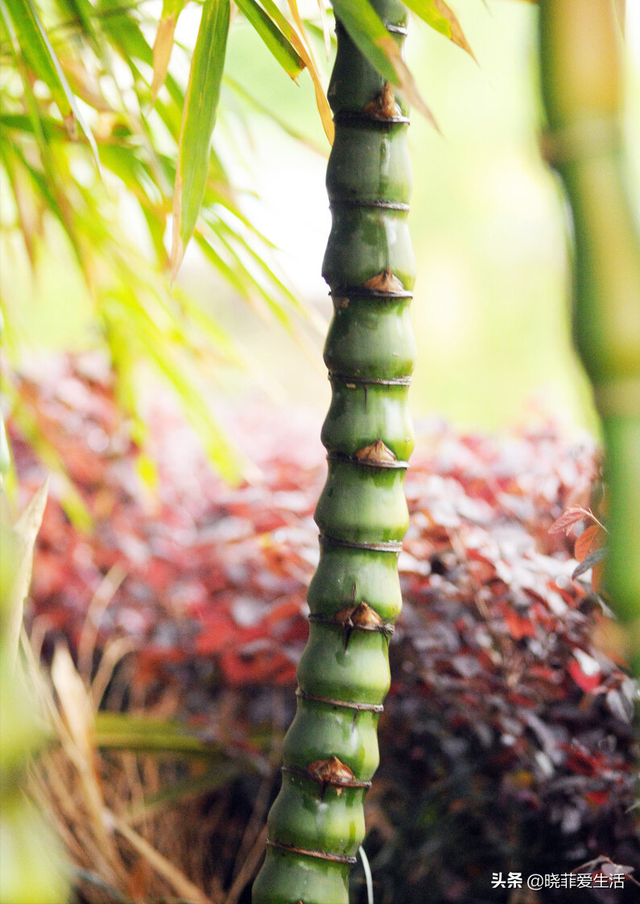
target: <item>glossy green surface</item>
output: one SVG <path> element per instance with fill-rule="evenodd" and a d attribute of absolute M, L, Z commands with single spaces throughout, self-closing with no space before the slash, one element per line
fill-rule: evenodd
<path fill-rule="evenodd" d="M 339 452 L 352 456 L 381 438 L 399 461 L 407 461 L 414 447 L 413 427 L 408 406 L 409 385 L 350 384 L 347 379 L 333 381 L 331 406 L 321 432 L 322 442 L 329 451 Z"/>
<path fill-rule="evenodd" d="M 270 839 L 279 843 L 297 846 L 303 849 L 317 849 L 341 856 L 355 856 L 365 834 L 363 807 L 364 788 L 340 788 L 326 787 L 322 792 L 318 783 L 290 773 L 284 773 L 281 790 L 270 812 L 268 822 Z"/>
<path fill-rule="evenodd" d="M 340 127 L 337 131 L 327 170 L 327 187 L 331 201 L 341 204 L 355 202 L 383 202 L 408 204 L 411 192 L 411 178 L 409 154 L 406 142 L 404 125 L 395 125 L 373 132 L 366 122 L 354 122 Z"/>
<path fill-rule="evenodd" d="M 407 529 L 409 517 L 403 488 L 404 470 L 363 467 L 357 462 L 345 461 L 330 461 L 328 477 L 315 512 L 315 520 L 322 533 L 340 540 L 362 543 L 382 543 L 402 540 Z"/>
<path fill-rule="evenodd" d="M 330 372 L 350 374 L 357 377 L 391 379 L 409 376 L 413 371 L 416 349 L 409 311 L 410 299 L 368 298 L 343 299 L 339 297 L 334 299 L 334 314 L 325 346 L 324 360 Z"/>
<path fill-rule="evenodd" d="M 262 904 L 297 904 L 301 901 L 305 904 L 349 904 L 348 887 L 349 866 L 342 864 L 338 864 L 275 849 L 268 848 L 263 866 L 253 886 L 253 901 Z"/>
<path fill-rule="evenodd" d="M 298 667 L 297 675 L 300 688 L 306 692 L 325 697 L 334 697 L 343 701 L 381 704 L 389 690 L 390 678 L 388 659 L 388 640 L 381 632 L 351 631 L 346 642 L 344 629 L 338 625 L 327 626 L 321 623 L 311 623 L 309 640 Z"/>
<path fill-rule="evenodd" d="M 379 763 L 377 736 L 378 713 L 370 711 L 356 711 L 352 709 L 307 700 L 299 699 L 295 718 L 286 735 L 283 746 L 283 759 L 285 764 L 306 768 L 308 764 L 335 755 L 353 771 L 358 780 L 369 781 L 373 775 Z"/>
<path fill-rule="evenodd" d="M 396 210 L 354 207 L 333 209 L 333 225 L 323 263 L 322 275 L 329 285 L 336 288 L 361 286 L 366 282 L 389 267 L 405 289 L 410 290 L 415 282 L 415 260 L 408 230 L 406 212 Z"/>
<path fill-rule="evenodd" d="M 354 606 L 363 601 L 376 610 L 384 621 L 394 622 L 401 610 L 402 600 L 397 565 L 398 554 L 393 552 L 373 552 L 323 544 L 318 567 L 309 587 L 307 597 L 311 612 L 331 616 L 349 606 Z"/>

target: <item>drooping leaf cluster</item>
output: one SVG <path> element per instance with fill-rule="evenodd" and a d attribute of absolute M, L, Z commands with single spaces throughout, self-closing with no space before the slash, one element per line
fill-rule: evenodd
<path fill-rule="evenodd" d="M 251 95 L 242 76 L 224 64 L 230 29 L 242 25 L 253 28 L 274 60 L 273 80 L 280 78 L 279 66 L 293 81 L 310 75 L 325 132 L 332 141 L 333 126 L 324 88 L 325 73 L 319 59 L 323 42 L 330 50 L 330 10 L 322 3 L 303 14 L 294 0 L 283 9 L 272 0 L 242 0 L 232 14 L 229 0 L 205 0 L 204 4 L 167 0 L 161 4 L 115 0 L 57 0 L 47 5 L 33 0 L 4 0 L 0 9 L 0 50 L 4 70 L 0 86 L 0 166 L 4 183 L 1 238 L 5 260 L 18 264 L 25 253 L 37 276 L 45 245 L 54 246 L 78 273 L 94 313 L 94 339 L 107 345 L 119 378 L 121 401 L 137 422 L 134 431 L 140 441 L 145 431 L 138 414 L 140 364 L 146 361 L 172 384 L 220 471 L 231 479 L 239 473 L 234 457 L 201 398 L 202 379 L 213 378 L 203 360 L 247 364 L 243 354 L 183 292 L 170 291 L 169 274 L 175 275 L 191 237 L 234 293 L 293 330 L 304 310 L 279 274 L 272 246 L 244 214 L 241 195 L 225 161 L 242 153 L 232 146 L 232 127 L 211 143 L 216 118 L 244 121 L 248 111 L 259 110 L 281 124 L 283 117 Z M 381 22 L 367 0 L 349 3 L 349 27 L 371 60 L 426 110 L 393 41 L 380 41 Z M 8 313 L 8 343 L 14 362 L 28 338 L 19 329 L 26 280 L 5 276 L 1 296 Z M 445 35 L 465 47 L 456 18 L 441 0 L 413 5 L 418 14 Z M 63 315 L 73 321 L 79 317 L 71 300 Z"/>

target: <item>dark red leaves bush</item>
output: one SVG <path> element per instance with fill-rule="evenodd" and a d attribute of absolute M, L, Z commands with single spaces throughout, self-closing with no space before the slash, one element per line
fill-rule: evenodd
<path fill-rule="evenodd" d="M 593 644 L 592 628 L 605 617 L 588 583 L 573 580 L 575 529 L 584 523 L 575 558 L 589 559 L 601 538 L 585 519 L 596 470 L 592 445 L 566 442 L 550 427 L 499 440 L 460 436 L 442 424 L 425 426 L 405 486 L 413 520 L 399 562 L 406 605 L 391 645 L 393 684 L 381 727 L 382 764 L 369 799 L 370 853 L 378 886 L 376 901 L 506 901 L 509 893 L 490 888 L 491 872 L 564 872 L 598 856 L 637 865 L 639 846 L 633 815 L 635 744 L 631 722 L 636 690 L 626 673 Z M 138 452 L 120 418 L 108 375 L 97 378 L 95 365 L 68 360 L 58 363 L 58 380 L 21 383 L 40 428 L 59 451 L 95 522 L 93 534 L 81 534 L 64 515 L 54 483 L 39 541 L 29 617 L 32 629 L 49 640 L 64 634 L 75 648 L 85 620 L 99 611 L 99 647 L 118 634 L 132 638 L 137 650 L 128 658 L 132 685 L 143 698 L 171 685 L 193 718 L 210 719 L 210 701 L 231 688 L 248 702 L 234 727 L 233 743 L 245 744 L 252 729 L 270 722 L 268 688 L 295 685 L 295 668 L 306 638 L 305 591 L 318 557 L 317 532 L 311 516 L 326 473 L 317 424 L 305 416 L 249 406 L 226 417 L 234 439 L 259 466 L 262 476 L 233 489 L 213 477 L 193 436 L 166 399 L 158 398 L 149 413 L 152 449 L 160 470 L 157 496 L 141 483 Z M 32 493 L 45 474 L 30 446 L 12 424 L 11 434 L 23 494 Z M 125 575 L 107 606 L 91 604 L 114 565 Z M 580 891 L 580 900 L 631 901 L 626 892 Z M 549 888 L 539 901 L 565 901 L 569 892 Z"/>

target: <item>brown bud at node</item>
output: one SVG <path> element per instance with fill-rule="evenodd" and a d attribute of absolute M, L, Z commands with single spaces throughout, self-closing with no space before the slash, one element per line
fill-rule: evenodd
<path fill-rule="evenodd" d="M 397 460 L 396 455 L 384 443 L 380 438 L 373 443 L 359 450 L 355 453 L 355 457 L 361 461 L 386 462 L 393 462 Z"/>
<path fill-rule="evenodd" d="M 364 283 L 364 287 L 371 290 L 383 292 L 400 292 L 404 290 L 404 286 L 400 280 L 394 275 L 389 267 L 388 267 L 379 274 L 369 279 Z"/>
<path fill-rule="evenodd" d="M 395 100 L 395 92 L 392 84 L 389 81 L 385 82 L 381 92 L 377 98 L 363 108 L 363 113 L 378 119 L 390 119 L 400 115 L 401 111 Z"/>
<path fill-rule="evenodd" d="M 363 628 L 377 628 L 383 624 L 381 617 L 364 601 L 355 607 L 351 608 L 346 608 L 338 612 L 335 617 L 335 621 L 345 627 L 352 628 L 358 627 Z"/>
<path fill-rule="evenodd" d="M 338 786 L 342 783 L 348 783 L 353 781 L 355 777 L 353 771 L 345 764 L 340 761 L 338 757 L 334 755 L 330 759 L 315 761 L 308 765 L 307 772 L 311 777 L 325 786 L 330 784 Z M 336 793 L 339 797 L 342 791 L 341 787 L 337 787 Z"/>

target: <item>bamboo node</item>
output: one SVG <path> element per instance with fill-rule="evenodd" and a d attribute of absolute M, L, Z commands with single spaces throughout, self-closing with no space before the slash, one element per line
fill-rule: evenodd
<path fill-rule="evenodd" d="M 383 625 L 383 621 L 377 612 L 364 601 L 363 601 L 356 606 L 351 608 L 346 608 L 338 612 L 335 617 L 335 621 L 344 627 L 371 629 L 377 630 Z"/>
<path fill-rule="evenodd" d="M 292 853 L 339 863 L 353 865 L 357 862 L 357 858 L 345 855 L 340 855 L 316 850 L 312 850 L 296 847 L 295 845 L 285 844 L 267 839 L 266 844 L 271 847 Z"/>
<path fill-rule="evenodd" d="M 385 270 L 364 282 L 365 289 L 384 292 L 400 292 L 404 290 L 404 285 L 392 272 L 388 266 Z"/>
<path fill-rule="evenodd" d="M 380 93 L 376 99 L 364 107 L 362 112 L 377 119 L 391 119 L 401 114 L 401 110 L 395 99 L 395 93 L 393 85 L 386 80 Z"/>
<path fill-rule="evenodd" d="M 300 688 L 296 689 L 296 696 L 304 700 L 320 704 L 354 710 L 354 716 L 361 712 L 367 712 L 382 713 L 385 707 L 381 704 L 360 703 L 349 701 L 344 701 L 332 698 L 324 697 L 307 692 Z"/>
<path fill-rule="evenodd" d="M 308 765 L 307 772 L 314 780 L 319 782 L 322 787 L 322 796 L 327 785 L 336 786 L 336 795 L 340 796 L 343 789 L 340 785 L 350 783 L 355 780 L 355 776 L 352 770 L 345 764 L 341 762 L 337 756 L 334 755 L 326 760 L 315 761 Z"/>
<path fill-rule="evenodd" d="M 385 444 L 381 439 L 377 439 L 375 442 L 359 450 L 355 453 L 355 457 L 361 461 L 384 462 L 393 462 L 397 460 L 397 456 Z"/>
<path fill-rule="evenodd" d="M 386 626 L 378 613 L 363 600 L 357 606 L 343 609 L 336 614 L 335 621 L 343 627 L 345 635 L 345 652 L 348 647 L 353 630 L 376 631 L 385 634 L 388 638 L 391 632 L 388 628 L 393 626 Z"/>

